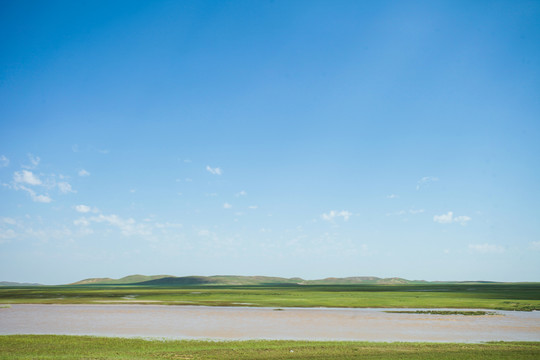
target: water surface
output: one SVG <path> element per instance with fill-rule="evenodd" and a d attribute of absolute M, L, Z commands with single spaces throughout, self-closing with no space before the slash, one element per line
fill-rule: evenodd
<path fill-rule="evenodd" d="M 135 337 L 158 337 L 176 339 L 212 339 L 221 340 L 246 339 L 336 340 L 397 341 L 470 342 L 495 341 L 540 341 L 540 312 L 526 312 L 496 311 L 497 315 L 476 316 L 413 314 L 391 314 L 383 311 L 399 309 L 291 308 L 278 311 L 272 308 L 145 305 L 114 305 L 110 304 L 90 305 L 40 305 L 19 304 L 0 309 L 0 334 L 51 334 Z M 425 309 L 406 309 L 411 310 L 429 310 Z"/>

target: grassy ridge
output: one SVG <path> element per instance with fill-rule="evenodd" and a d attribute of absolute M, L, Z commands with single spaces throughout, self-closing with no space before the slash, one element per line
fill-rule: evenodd
<path fill-rule="evenodd" d="M 501 284 L 430 284 L 408 285 L 342 285 L 338 286 L 320 285 L 245 286 L 126 286 L 114 285 L 74 286 L 8 287 L 0 288 L 0 304 L 30 303 L 59 304 L 74 304 L 116 302 L 150 302 L 173 305 L 240 306 L 287 307 L 357 307 L 400 308 L 458 308 L 516 310 L 527 311 L 540 309 L 540 284 Z"/>
<path fill-rule="evenodd" d="M 328 342 L 288 341 L 239 341 L 223 342 L 201 341 L 168 341 L 78 336 L 22 335 L 0 336 L 0 359 L 152 359 L 338 359 L 474 359 L 478 360 L 489 359 L 538 359 L 540 355 L 540 342 L 503 342 L 478 344 L 410 343 Z"/>
<path fill-rule="evenodd" d="M 336 278 L 328 278 L 316 280 L 306 280 L 297 277 L 291 278 L 260 276 L 245 276 L 227 275 L 205 276 L 187 276 L 179 277 L 168 275 L 154 275 L 150 276 L 142 275 L 130 275 L 120 279 L 102 278 L 91 278 L 82 280 L 68 285 L 104 285 L 119 284 L 142 285 L 183 286 L 210 285 L 229 285 L 234 286 L 253 285 L 276 286 L 285 284 L 308 285 L 339 285 L 362 284 L 401 284 L 428 283 L 425 281 L 414 281 L 398 278 L 358 277 Z"/>

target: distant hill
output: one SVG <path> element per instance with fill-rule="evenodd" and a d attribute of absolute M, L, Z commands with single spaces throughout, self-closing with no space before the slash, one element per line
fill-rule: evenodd
<path fill-rule="evenodd" d="M 149 281 L 163 278 L 172 277 L 169 275 L 154 275 L 150 276 L 142 275 L 130 275 L 120 279 L 104 278 L 93 278 L 85 279 L 68 285 L 82 285 L 103 284 L 135 284 Z"/>
<path fill-rule="evenodd" d="M 0 286 L 42 286 L 42 284 L 36 283 L 21 283 L 17 282 L 1 281 L 0 284 Z"/>
<path fill-rule="evenodd" d="M 305 281 L 301 284 L 316 285 L 335 285 L 358 284 L 384 284 L 389 285 L 396 284 L 410 284 L 427 283 L 426 281 L 420 280 L 415 280 L 413 281 L 401 278 L 389 278 L 367 277 L 348 277 L 346 278 L 327 278 L 319 280 L 311 280 Z"/>
<path fill-rule="evenodd" d="M 284 285 L 288 284 L 307 285 L 335 285 L 358 284 L 412 284 L 427 283 L 426 281 L 410 280 L 398 278 L 358 277 L 336 278 L 328 278 L 317 280 L 306 280 L 297 277 L 293 278 L 270 277 L 264 276 L 239 276 L 227 275 L 205 276 L 189 276 L 179 277 L 167 275 L 156 275 L 152 276 L 138 275 L 130 275 L 120 279 L 102 278 L 92 278 L 79 281 L 69 285 L 105 285 L 112 284 L 152 285 L 173 286 L 219 285 Z"/>
<path fill-rule="evenodd" d="M 184 277 L 168 277 L 142 282 L 138 284 L 143 285 L 266 285 L 289 284 L 297 284 L 302 282 L 303 280 L 299 278 L 293 278 L 291 279 L 275 277 L 257 276 L 211 276 L 207 277 L 203 276 L 188 276 Z"/>

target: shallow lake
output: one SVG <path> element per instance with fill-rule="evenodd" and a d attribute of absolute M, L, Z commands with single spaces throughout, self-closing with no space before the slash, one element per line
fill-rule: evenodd
<path fill-rule="evenodd" d="M 132 304 L 128 305 L 39 305 L 20 304 L 0 309 L 0 334 L 53 334 L 134 337 L 155 337 L 177 339 L 213 339 L 218 340 L 241 339 L 343 340 L 390 341 L 478 342 L 487 341 L 540 341 L 540 312 L 526 312 L 496 311 L 497 315 L 473 316 L 387 313 L 383 311 L 400 309 L 286 308 L 280 310 L 268 308 L 143 305 Z"/>

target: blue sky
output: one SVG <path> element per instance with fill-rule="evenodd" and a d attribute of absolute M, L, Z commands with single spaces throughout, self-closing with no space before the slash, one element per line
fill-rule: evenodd
<path fill-rule="evenodd" d="M 433 280 L 539 281 L 540 271 L 540 155 L 540 1 L 176 1 L 2 2 L 0 17 L 0 280 L 60 284 L 90 277 L 119 277 L 134 273 L 185 275 L 238 274 L 314 278 L 368 275 Z"/>

